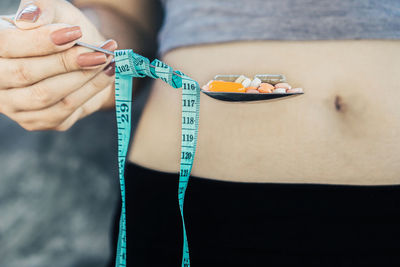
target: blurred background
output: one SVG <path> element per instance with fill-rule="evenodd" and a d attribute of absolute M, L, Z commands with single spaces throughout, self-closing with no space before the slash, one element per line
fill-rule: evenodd
<path fill-rule="evenodd" d="M 100 267 L 106 265 L 111 253 L 111 231 L 116 210 L 120 196 L 116 155 L 116 130 L 113 110 L 106 112 L 99 112 L 79 122 L 70 130 L 64 133 L 54 132 L 27 132 L 6 117 L 0 114 L 0 267 L 46 267 L 51 266 L 64 267 Z M 0 0 L 0 14 L 14 14 L 18 8 L 19 0 Z"/>

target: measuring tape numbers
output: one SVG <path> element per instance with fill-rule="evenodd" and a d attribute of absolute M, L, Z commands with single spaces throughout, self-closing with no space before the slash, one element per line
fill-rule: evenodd
<path fill-rule="evenodd" d="M 198 132 L 200 104 L 200 88 L 197 82 L 179 71 L 175 71 L 169 66 L 160 60 L 156 59 L 150 63 L 149 59 L 135 53 L 131 50 L 117 50 L 115 53 L 116 71 L 115 90 L 116 113 L 118 132 L 118 150 L 119 174 L 122 202 L 117 251 L 116 260 L 116 267 L 126 267 L 126 214 L 125 191 L 125 184 L 124 173 L 127 153 L 129 146 L 131 127 L 132 93 L 132 77 L 150 77 L 155 79 L 159 78 L 174 88 L 182 88 L 182 123 L 181 156 L 178 193 L 178 199 L 181 215 L 183 227 L 183 246 L 182 267 L 190 267 L 189 249 L 184 219 L 183 211 L 185 194 L 187 187 L 195 156 Z"/>

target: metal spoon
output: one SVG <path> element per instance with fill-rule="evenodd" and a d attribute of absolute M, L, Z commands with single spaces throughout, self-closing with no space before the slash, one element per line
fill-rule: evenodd
<path fill-rule="evenodd" d="M 303 94 L 305 93 L 260 93 L 256 94 L 252 93 L 244 93 L 222 92 L 217 92 L 204 90 L 202 89 L 203 93 L 211 97 L 222 101 L 237 102 L 253 101 L 268 100 L 294 96 Z M 254 77 L 259 78 L 262 82 L 267 83 L 274 85 L 278 83 L 283 83 L 287 81 L 284 75 L 264 74 L 259 74 Z M 233 82 L 241 75 L 216 75 L 213 80 L 219 80 L 224 81 Z"/>
<path fill-rule="evenodd" d="M 247 93 L 216 92 L 208 91 L 201 89 L 201 92 L 210 97 L 221 101 L 236 102 L 256 101 L 265 100 L 269 100 L 300 95 L 304 93 L 261 93 L 257 94 Z M 286 82 L 286 79 L 284 75 L 260 74 L 255 76 L 255 77 L 260 79 L 262 82 L 269 83 L 274 85 L 278 83 Z M 114 56 L 114 52 L 82 42 L 77 41 L 76 45 L 77 45 L 91 49 L 97 51 L 102 52 L 109 55 Z M 234 82 L 240 75 L 216 75 L 213 80 L 220 80 Z M 178 73 L 174 72 L 176 75 L 180 76 Z"/>
<path fill-rule="evenodd" d="M 76 45 L 84 47 L 100 52 L 102 52 L 109 55 L 114 56 L 114 52 L 98 47 L 82 42 L 78 41 L 77 43 L 76 41 Z"/>

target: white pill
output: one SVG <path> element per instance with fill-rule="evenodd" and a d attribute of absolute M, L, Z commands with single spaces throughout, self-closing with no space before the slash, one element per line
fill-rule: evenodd
<path fill-rule="evenodd" d="M 208 91 L 209 90 L 209 86 L 213 81 L 214 80 L 210 80 L 207 84 L 202 87 L 203 90 Z"/>
<path fill-rule="evenodd" d="M 291 85 L 290 85 L 287 83 L 279 83 L 275 85 L 275 88 L 280 88 L 291 89 L 292 88 Z"/>
<path fill-rule="evenodd" d="M 278 93 L 282 94 L 286 93 L 286 89 L 284 88 L 278 88 L 274 90 L 273 89 L 273 93 Z"/>
<path fill-rule="evenodd" d="M 251 81 L 250 87 L 254 87 L 258 88 L 262 82 L 259 78 L 255 78 L 255 79 L 252 80 L 254 81 Z"/>
<path fill-rule="evenodd" d="M 237 83 L 242 83 L 247 77 L 243 75 L 241 75 L 234 81 Z"/>
<path fill-rule="evenodd" d="M 242 85 L 246 88 L 250 86 L 251 82 L 251 79 L 247 78 L 242 81 Z"/>

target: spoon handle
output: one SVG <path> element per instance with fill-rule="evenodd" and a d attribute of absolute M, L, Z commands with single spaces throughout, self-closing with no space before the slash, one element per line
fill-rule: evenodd
<path fill-rule="evenodd" d="M 76 44 L 76 45 L 84 47 L 97 51 L 113 56 L 114 56 L 114 52 L 98 47 L 82 42 L 78 41 Z"/>

